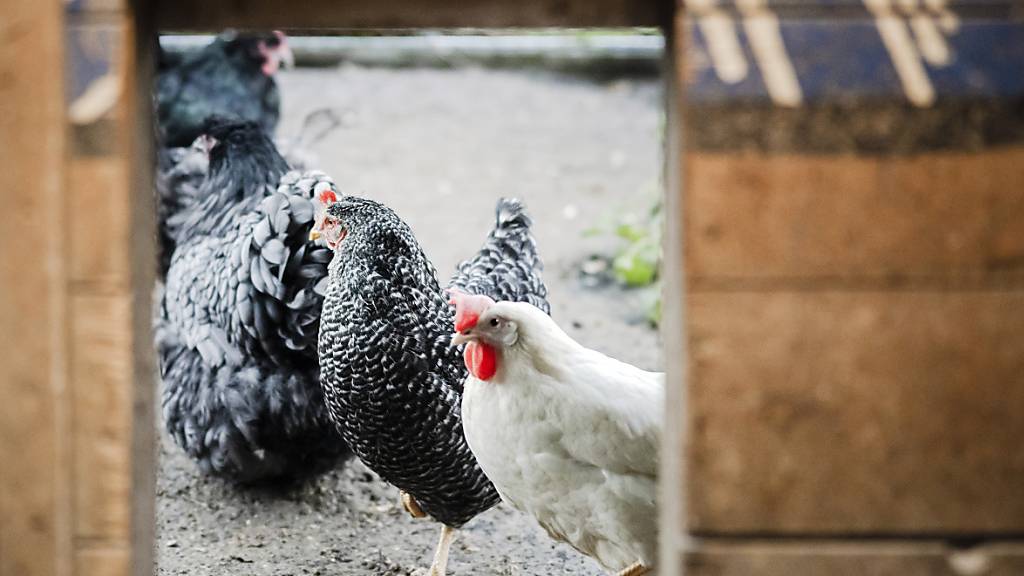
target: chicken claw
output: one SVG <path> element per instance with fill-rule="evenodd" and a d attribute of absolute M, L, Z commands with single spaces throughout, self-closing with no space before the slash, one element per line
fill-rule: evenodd
<path fill-rule="evenodd" d="M 427 516 L 411 494 L 404 491 L 400 491 L 403 508 L 414 518 L 423 518 Z"/>
<path fill-rule="evenodd" d="M 651 573 L 651 568 L 644 566 L 639 560 L 637 562 L 617 573 L 615 576 L 642 576 Z"/>

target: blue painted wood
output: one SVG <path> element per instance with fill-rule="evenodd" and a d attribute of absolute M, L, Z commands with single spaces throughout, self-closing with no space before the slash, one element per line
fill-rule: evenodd
<path fill-rule="evenodd" d="M 795 71 L 805 103 L 845 99 L 907 99 L 900 78 L 871 14 L 861 4 L 840 0 L 823 0 L 812 5 L 834 4 L 846 7 L 840 18 L 795 17 L 792 7 L 780 17 L 780 32 L 785 51 Z M 958 30 L 942 34 L 953 56 L 947 65 L 930 65 L 916 53 L 939 99 L 980 98 L 1012 99 L 1024 96 L 1024 21 L 966 17 L 961 15 Z M 708 40 L 700 26 L 695 24 L 702 16 L 694 10 L 690 12 L 688 57 L 692 71 L 687 95 L 692 103 L 734 101 L 769 101 L 762 69 L 755 58 L 739 11 L 726 7 L 748 66 L 747 76 L 737 83 L 723 82 L 717 75 L 708 52 Z M 905 27 L 908 21 L 904 16 L 901 20 Z"/>

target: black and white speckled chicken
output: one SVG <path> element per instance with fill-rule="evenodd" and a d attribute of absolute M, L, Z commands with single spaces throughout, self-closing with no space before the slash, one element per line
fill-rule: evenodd
<path fill-rule="evenodd" d="M 175 246 L 158 311 L 156 338 L 162 378 L 162 405 L 166 428 L 178 444 L 208 472 L 242 482 L 298 477 L 324 469 L 348 451 L 328 418 L 319 381 L 316 343 L 331 251 L 307 239 L 314 222 L 313 194 L 334 190 L 332 180 L 321 172 L 292 172 L 271 141 L 256 123 L 216 120 L 208 124 L 205 149 L 209 150 L 208 173 L 195 198 L 174 215 L 174 226 L 168 228 Z"/>
<path fill-rule="evenodd" d="M 319 209 L 314 234 L 335 249 L 321 321 L 319 347 L 322 383 L 331 417 L 356 455 L 385 480 L 399 488 L 411 513 L 423 512 L 444 525 L 430 574 L 443 575 L 454 530 L 500 501 L 497 492 L 481 471 L 464 438 L 460 410 L 462 384 L 467 372 L 459 351 L 450 345 L 453 312 L 431 265 L 409 227 L 389 208 L 374 201 L 350 196 Z M 501 199 L 497 207 L 497 222 L 480 252 L 459 267 L 449 286 L 470 293 L 484 293 L 496 299 L 527 301 L 547 311 L 546 289 L 541 277 L 542 266 L 530 228 L 531 222 L 518 200 Z"/>

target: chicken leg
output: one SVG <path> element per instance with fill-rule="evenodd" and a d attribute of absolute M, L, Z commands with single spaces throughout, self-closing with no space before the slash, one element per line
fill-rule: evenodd
<path fill-rule="evenodd" d="M 644 565 L 639 561 L 638 561 L 617 573 L 615 576 L 642 576 L 651 572 L 651 568 Z"/>
<path fill-rule="evenodd" d="M 446 525 L 443 525 L 439 542 L 435 554 L 433 562 L 429 571 L 428 576 L 445 576 L 447 565 L 449 550 L 457 530 Z"/>

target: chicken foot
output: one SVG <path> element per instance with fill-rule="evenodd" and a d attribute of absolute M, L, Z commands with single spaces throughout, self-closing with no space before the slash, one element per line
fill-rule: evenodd
<path fill-rule="evenodd" d="M 637 562 L 622 570 L 614 576 L 642 576 L 651 573 L 652 569 L 644 565 L 639 560 Z"/>
<path fill-rule="evenodd" d="M 451 545 L 457 532 L 455 529 L 443 524 L 441 534 L 437 549 L 436 548 L 434 559 L 427 576 L 445 576 L 447 567 L 449 551 Z M 419 574 L 421 569 L 413 573 Z"/>
<path fill-rule="evenodd" d="M 405 491 L 400 491 L 402 506 L 413 518 L 423 518 L 427 516 L 413 496 Z"/>

